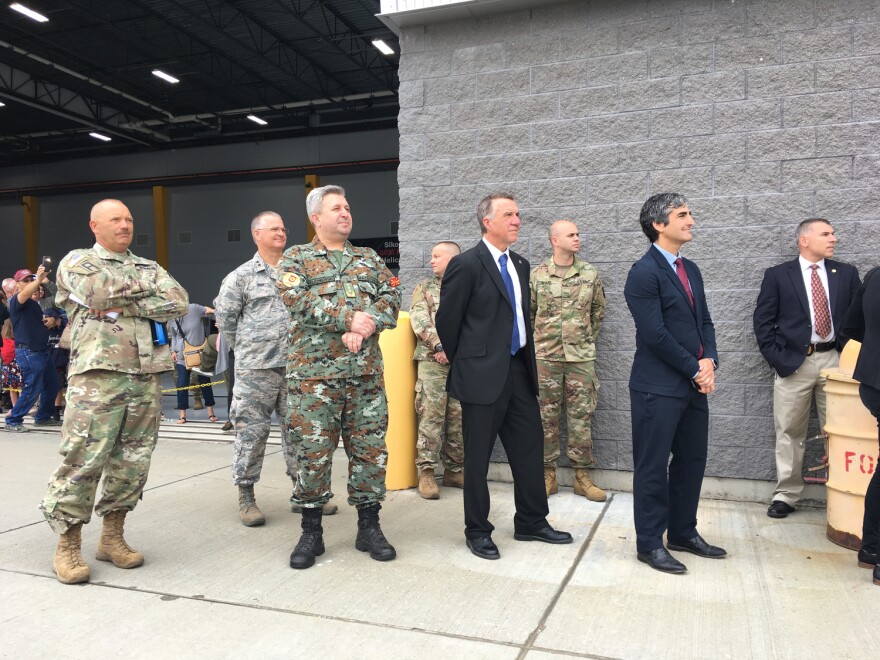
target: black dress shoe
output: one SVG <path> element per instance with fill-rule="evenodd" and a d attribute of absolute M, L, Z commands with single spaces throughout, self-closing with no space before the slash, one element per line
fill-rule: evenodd
<path fill-rule="evenodd" d="M 698 533 L 693 538 L 684 542 L 669 540 L 667 545 L 670 550 L 683 551 L 689 552 L 701 557 L 717 559 L 727 556 L 727 552 L 722 548 L 708 544 Z"/>
<path fill-rule="evenodd" d="M 878 565 L 874 567 L 873 574 L 873 584 L 879 586 L 880 586 L 880 565 Z"/>
<path fill-rule="evenodd" d="M 784 518 L 795 511 L 795 508 L 782 501 L 773 501 L 767 511 L 767 515 L 772 518 Z"/>
<path fill-rule="evenodd" d="M 858 551 L 858 567 L 871 569 L 878 565 L 878 558 L 876 553 L 871 553 L 863 548 Z"/>
<path fill-rule="evenodd" d="M 666 548 L 662 547 L 646 553 L 637 553 L 638 560 L 661 572 L 676 574 L 682 574 L 686 572 L 686 566 L 677 560 L 668 552 Z"/>
<path fill-rule="evenodd" d="M 514 533 L 514 539 L 520 541 L 539 541 L 552 544 L 567 544 L 572 543 L 573 539 L 570 533 L 556 530 L 549 526 L 534 532 L 528 534 L 522 533 Z"/>
<path fill-rule="evenodd" d="M 481 558 L 491 560 L 496 560 L 500 558 L 500 553 L 497 547 L 489 536 L 472 539 L 466 539 L 466 544 L 473 554 Z"/>

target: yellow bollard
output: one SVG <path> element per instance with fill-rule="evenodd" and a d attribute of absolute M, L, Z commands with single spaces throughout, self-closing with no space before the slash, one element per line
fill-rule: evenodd
<path fill-rule="evenodd" d="M 385 330 L 380 334 L 379 342 L 383 357 L 385 388 L 388 401 L 389 419 L 386 443 L 388 454 L 386 477 L 386 487 L 390 490 L 400 490 L 415 487 L 419 481 L 415 464 L 417 429 L 417 418 L 415 408 L 415 386 L 417 378 L 417 368 L 412 358 L 416 344 L 416 338 L 411 328 L 408 312 L 400 312 L 397 327 L 392 330 Z"/>
<path fill-rule="evenodd" d="M 849 341 L 843 352 L 838 369 L 823 370 L 822 374 L 826 377 L 826 420 L 825 431 L 828 437 L 827 526 L 826 537 L 834 543 L 853 550 L 860 549 L 865 494 L 873 473 L 877 468 L 877 424 L 875 419 L 862 404 L 858 390 L 859 382 L 851 378 L 860 347 L 859 342 Z"/>

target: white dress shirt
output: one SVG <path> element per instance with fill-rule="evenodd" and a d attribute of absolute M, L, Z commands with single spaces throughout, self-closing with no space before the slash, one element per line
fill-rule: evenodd
<path fill-rule="evenodd" d="M 509 250 L 502 252 L 483 237 L 483 243 L 487 246 L 500 273 L 501 269 L 499 258 L 504 253 L 507 257 L 507 271 L 512 281 L 516 300 L 515 304 L 516 320 L 519 333 L 520 345 L 518 348 L 525 346 L 527 340 L 525 323 L 522 308 L 522 294 L 519 276 L 515 268 L 510 255 Z"/>

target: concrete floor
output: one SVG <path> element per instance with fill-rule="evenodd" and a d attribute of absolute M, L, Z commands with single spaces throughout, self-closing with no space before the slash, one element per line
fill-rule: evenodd
<path fill-rule="evenodd" d="M 871 585 L 871 572 L 857 567 L 854 553 L 831 544 L 824 537 L 825 511 L 805 508 L 783 521 L 768 519 L 765 504 L 704 499 L 700 511 L 700 529 L 707 539 L 728 549 L 730 558 L 715 562 L 680 553 L 690 572 L 682 577 L 660 574 L 635 561 L 631 495 L 618 491 L 604 504 L 589 503 L 566 488 L 550 499 L 551 524 L 574 533 L 575 544 L 560 547 L 512 540 L 513 490 L 508 483 L 492 482 L 492 518 L 503 559 L 491 562 L 473 557 L 463 543 L 461 490 L 443 489 L 440 501 L 423 501 L 414 490 L 390 492 L 382 513 L 383 530 L 399 552 L 397 560 L 382 564 L 355 550 L 356 512 L 345 503 L 346 459 L 340 451 L 335 457 L 333 483 L 340 514 L 325 519 L 326 554 L 308 571 L 293 571 L 287 561 L 298 536 L 299 517 L 288 512 L 290 486 L 277 445 L 270 447 L 256 496 L 269 521 L 264 528 L 247 529 L 238 522 L 236 493 L 230 478 L 231 438 L 214 425 L 196 421 L 182 427 L 164 424 L 144 500 L 128 520 L 127 539 L 147 556 L 145 566 L 127 571 L 93 560 L 100 525 L 97 519 L 84 530 L 84 549 L 93 574 L 89 585 L 62 586 L 51 571 L 55 539 L 37 508 L 48 477 L 57 465 L 58 433 L 0 434 L 0 448 L 6 477 L 0 485 L 0 657 L 20 658 L 125 656 L 135 658 L 317 657 L 322 658 L 600 658 L 871 658 L 880 653 L 880 588 Z"/>

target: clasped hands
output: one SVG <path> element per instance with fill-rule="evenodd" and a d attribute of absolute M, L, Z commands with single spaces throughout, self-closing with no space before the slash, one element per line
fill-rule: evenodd
<path fill-rule="evenodd" d="M 714 361 L 709 358 L 704 358 L 699 360 L 699 370 L 693 381 L 699 392 L 706 394 L 710 394 L 716 389 L 715 384 L 715 370 Z"/>
<path fill-rule="evenodd" d="M 363 340 L 373 335 L 377 329 L 375 321 L 372 316 L 362 311 L 355 311 L 349 327 L 349 331 L 342 334 L 342 340 L 348 350 L 353 353 L 357 353 L 361 349 Z"/>

